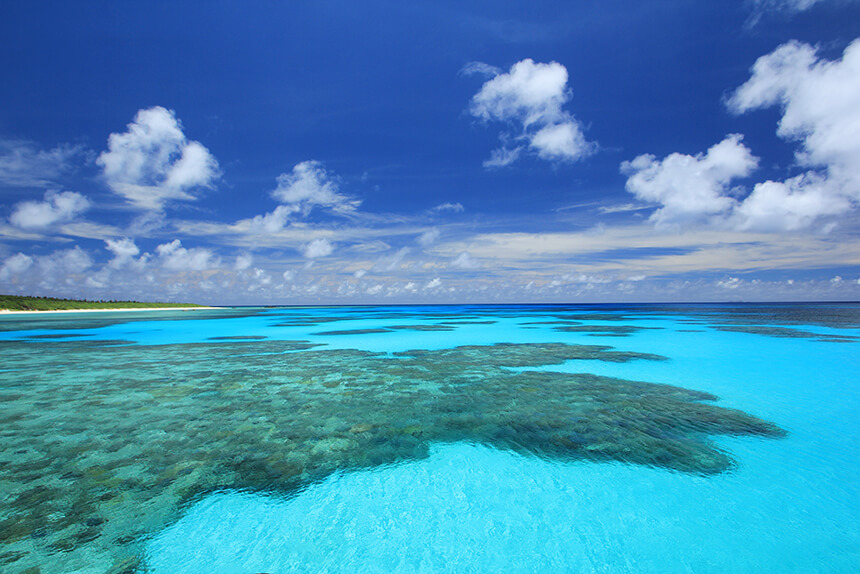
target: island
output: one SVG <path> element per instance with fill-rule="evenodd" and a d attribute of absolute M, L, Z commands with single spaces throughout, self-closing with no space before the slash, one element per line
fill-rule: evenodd
<path fill-rule="evenodd" d="M 176 303 L 103 300 L 96 301 L 65 299 L 61 298 L 8 295 L 0 295 L 0 313 L 29 312 L 88 311 L 115 310 L 172 309 L 198 309 L 209 308 L 204 305 L 185 303 Z"/>

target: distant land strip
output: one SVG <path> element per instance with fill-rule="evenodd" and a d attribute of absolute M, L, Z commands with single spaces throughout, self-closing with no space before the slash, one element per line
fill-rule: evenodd
<path fill-rule="evenodd" d="M 0 311 L 59 311 L 88 310 L 135 309 L 174 308 L 206 308 L 204 305 L 184 303 L 174 303 L 101 300 L 97 301 L 65 299 L 46 297 L 37 297 L 6 295 L 0 295 Z"/>

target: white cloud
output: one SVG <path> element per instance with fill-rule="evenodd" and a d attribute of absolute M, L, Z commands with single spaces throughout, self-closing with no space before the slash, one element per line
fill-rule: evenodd
<path fill-rule="evenodd" d="M 314 259 L 330 255 L 334 249 L 333 245 L 325 238 L 316 239 L 304 246 L 302 250 L 303 256 L 309 259 Z"/>
<path fill-rule="evenodd" d="M 436 277 L 430 281 L 425 285 L 425 290 L 432 290 L 438 288 L 442 285 L 442 282 L 440 278 Z"/>
<path fill-rule="evenodd" d="M 748 176 L 757 165 L 757 160 L 741 142 L 742 136 L 735 134 L 728 136 L 721 142 L 711 147 L 706 154 L 689 155 L 674 153 L 659 161 L 651 154 L 644 154 L 621 164 L 621 172 L 628 176 L 626 188 L 639 199 L 660 204 L 661 208 L 652 214 L 651 220 L 660 227 L 701 222 L 713 217 L 723 215 L 733 208 L 735 200 L 728 196 L 729 184 L 733 179 Z"/>
<path fill-rule="evenodd" d="M 436 242 L 439 238 L 441 234 L 438 228 L 432 228 L 418 236 L 417 240 L 418 244 L 425 247 L 431 245 Z"/>
<path fill-rule="evenodd" d="M 739 288 L 743 284 L 743 280 L 736 277 L 729 277 L 729 279 L 718 281 L 716 285 L 722 288 L 731 290 Z"/>
<path fill-rule="evenodd" d="M 572 122 L 544 126 L 531 137 L 531 146 L 537 150 L 539 157 L 549 160 L 557 160 L 574 159 L 590 153 L 590 145 L 576 123 Z"/>
<path fill-rule="evenodd" d="M 749 176 L 758 161 L 741 142 L 741 135 L 731 135 L 702 155 L 672 154 L 659 162 L 653 155 L 642 155 L 630 162 L 623 162 L 620 170 L 628 176 L 627 189 L 639 199 L 657 203 L 661 207 L 650 217 L 658 226 L 707 222 L 742 230 L 775 232 L 807 229 L 822 219 L 838 217 L 855 209 L 860 201 L 860 42 L 859 38 L 846 48 L 840 61 L 821 60 L 812 46 L 793 41 L 758 59 L 752 68 L 750 79 L 737 89 L 725 103 L 731 112 L 740 113 L 779 105 L 783 112 L 776 133 L 785 140 L 799 142 L 800 148 L 796 154 L 797 162 L 810 170 L 784 181 L 768 181 L 757 183 L 745 198 L 742 190 L 728 187 L 733 179 Z M 835 224 L 832 220 L 823 224 L 822 231 L 832 231 Z"/>
<path fill-rule="evenodd" d="M 829 181 L 811 172 L 782 182 L 768 181 L 756 185 L 752 193 L 736 208 L 733 218 L 734 226 L 744 230 L 769 231 L 790 231 L 808 228 L 818 217 L 839 215 L 851 209 L 851 204 L 847 198 L 834 193 Z"/>
<path fill-rule="evenodd" d="M 182 246 L 180 240 L 176 239 L 171 242 L 156 246 L 156 253 L 162 266 L 166 269 L 176 271 L 201 271 L 219 268 L 221 265 L 221 261 L 211 250 L 204 248 L 195 248 L 187 249 Z"/>
<path fill-rule="evenodd" d="M 79 193 L 67 191 L 63 192 L 47 191 L 44 196 L 44 201 L 39 202 L 35 201 L 21 202 L 16 205 L 10 217 L 10 222 L 17 227 L 24 229 L 37 229 L 44 228 L 56 223 L 71 220 L 88 209 L 90 204 L 87 198 Z"/>
<path fill-rule="evenodd" d="M 598 207 L 598 211 L 602 214 L 610 214 L 617 213 L 634 212 L 642 210 L 647 208 L 647 206 L 637 204 L 627 203 L 628 204 L 605 206 Z"/>
<path fill-rule="evenodd" d="M 749 28 L 756 26 L 767 13 L 778 13 L 791 15 L 798 14 L 830 0 L 747 0 L 751 7 L 751 13 L 746 25 Z M 843 4 L 857 0 L 835 0 Z"/>
<path fill-rule="evenodd" d="M 52 275 L 56 274 L 64 277 L 68 280 L 68 276 L 81 273 L 92 267 L 93 261 L 89 254 L 82 250 L 78 245 L 72 249 L 57 251 L 48 256 L 41 257 L 37 259 L 37 265 L 44 275 Z"/>
<path fill-rule="evenodd" d="M 779 105 L 784 111 L 776 132 L 783 138 L 800 142 L 803 149 L 796 155 L 801 165 L 826 167 L 829 177 L 852 185 L 850 191 L 856 197 L 860 197 L 860 104 L 860 38 L 846 48 L 841 61 L 819 60 L 813 47 L 797 42 L 790 42 L 781 46 L 771 53 L 758 59 L 752 69 L 751 78 L 734 92 L 728 103 L 729 110 L 738 113 Z"/>
<path fill-rule="evenodd" d="M 465 210 L 462 204 L 458 202 L 454 203 L 450 202 L 445 202 L 434 207 L 431 211 L 436 212 L 450 211 L 457 213 L 462 212 Z"/>
<path fill-rule="evenodd" d="M 400 267 L 403 260 L 410 250 L 408 247 L 403 247 L 394 254 L 387 257 L 380 257 L 375 263 L 372 268 L 373 271 L 380 272 L 390 272 Z"/>
<path fill-rule="evenodd" d="M 726 104 L 735 114 L 779 105 L 783 113 L 778 125 L 777 134 L 786 140 L 799 142 L 802 148 L 795 154 L 799 164 L 811 168 L 810 172 L 783 182 L 769 181 L 758 185 L 739 211 L 740 224 L 747 228 L 794 229 L 808 226 L 821 216 L 834 215 L 850 210 L 860 201 L 860 38 L 846 48 L 841 61 L 820 60 L 813 47 L 795 41 L 784 44 L 771 53 L 758 59 L 752 68 L 750 79 L 736 90 Z"/>
<path fill-rule="evenodd" d="M 107 250 L 114 254 L 114 258 L 108 263 L 108 267 L 119 269 L 125 266 L 141 253 L 133 239 L 127 238 L 109 239 L 105 240 Z"/>
<path fill-rule="evenodd" d="M 806 10 L 819 3 L 824 0 L 753 0 L 756 6 L 756 10 L 761 11 L 767 10 L 776 11 L 801 12 Z"/>
<path fill-rule="evenodd" d="M 488 168 L 497 168 L 504 167 L 513 163 L 519 158 L 524 148 L 523 145 L 511 148 L 507 147 L 503 147 L 492 150 L 490 158 L 486 160 L 482 163 L 483 167 Z"/>
<path fill-rule="evenodd" d="M 108 149 L 98 157 L 97 162 L 102 167 L 105 180 L 112 190 L 140 208 L 157 211 L 163 209 L 165 203 L 171 200 L 192 200 L 196 198 L 192 191 L 197 188 L 210 187 L 219 175 L 218 162 L 201 143 L 186 139 L 180 122 L 173 111 L 158 106 L 139 111 L 125 133 L 112 133 L 108 139 Z"/>
<path fill-rule="evenodd" d="M 480 262 L 474 259 L 466 250 L 457 255 L 450 263 L 450 267 L 462 269 L 475 269 L 481 267 Z"/>
<path fill-rule="evenodd" d="M 295 165 L 290 173 L 283 173 L 277 177 L 277 188 L 271 192 L 272 197 L 281 203 L 271 212 L 238 223 L 247 225 L 248 233 L 252 235 L 270 235 L 278 233 L 285 229 L 294 215 L 307 216 L 315 206 L 326 208 L 339 215 L 347 215 L 355 212 L 360 202 L 338 192 L 338 181 L 327 173 L 321 162 L 310 160 Z"/>
<path fill-rule="evenodd" d="M 23 187 L 47 187 L 53 185 L 57 178 L 64 173 L 70 171 L 74 168 L 73 162 L 77 157 L 86 155 L 83 148 L 79 146 L 61 145 L 48 151 L 40 150 L 28 142 L 0 142 L 0 184 L 8 186 Z"/>
<path fill-rule="evenodd" d="M 500 68 L 481 62 L 474 61 L 465 65 L 461 70 L 461 74 L 468 76 L 469 75 L 481 75 L 489 77 L 497 76 L 503 72 Z"/>
<path fill-rule="evenodd" d="M 375 240 L 371 241 L 365 241 L 351 245 L 349 248 L 352 251 L 356 251 L 364 253 L 375 253 L 385 251 L 391 248 L 389 244 L 381 240 Z"/>
<path fill-rule="evenodd" d="M 355 211 L 360 202 L 338 193 L 338 182 L 329 175 L 323 167 L 321 162 L 311 160 L 302 162 L 294 166 L 291 174 L 283 173 L 277 178 L 278 186 L 272 193 L 273 197 L 284 204 L 300 205 L 309 210 L 313 206 L 321 206 L 330 208 L 336 212 L 346 213 Z"/>
<path fill-rule="evenodd" d="M 596 143 L 586 141 L 578 121 L 561 107 L 570 99 L 570 92 L 567 86 L 568 76 L 566 68 L 557 62 L 537 63 L 530 59 L 525 59 L 513 65 L 508 73 L 498 73 L 484 84 L 479 92 L 471 100 L 470 111 L 473 116 L 488 121 L 493 120 L 511 123 L 520 127 L 521 132 L 515 139 L 524 141 L 541 159 L 574 161 L 592 154 L 596 149 Z M 483 164 L 487 167 L 498 167 L 510 164 L 519 157 L 522 146 L 510 147 L 506 145 L 492 152 L 491 158 Z M 471 69 L 489 72 L 492 67 L 473 64 Z"/>
<path fill-rule="evenodd" d="M 283 230 L 286 226 L 291 215 L 301 210 L 300 207 L 293 205 L 279 205 L 271 212 L 264 215 L 257 215 L 250 221 L 249 232 L 253 234 L 273 234 Z"/>
<path fill-rule="evenodd" d="M 234 265 L 234 269 L 240 271 L 245 270 L 249 268 L 253 265 L 253 258 L 252 254 L 248 253 L 245 253 L 237 255 Z"/>
<path fill-rule="evenodd" d="M 6 281 L 26 271 L 31 268 L 34 262 L 33 258 L 23 253 L 19 253 L 6 259 L 0 267 L 0 280 Z"/>

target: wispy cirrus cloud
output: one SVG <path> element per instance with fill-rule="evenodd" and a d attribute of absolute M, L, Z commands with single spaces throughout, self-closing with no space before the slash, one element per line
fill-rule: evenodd
<path fill-rule="evenodd" d="M 87 151 L 81 146 L 61 145 L 48 150 L 40 150 L 33 144 L 29 142 L 3 141 L 0 145 L 0 185 L 14 187 L 35 187 L 44 188 L 57 186 L 57 180 L 63 175 L 76 169 L 80 163 L 86 162 L 88 155 Z"/>
<path fill-rule="evenodd" d="M 449 212 L 460 213 L 466 210 L 461 203 L 457 202 L 444 202 L 444 203 L 437 205 L 431 209 L 431 212 L 439 213 L 440 212 Z"/>

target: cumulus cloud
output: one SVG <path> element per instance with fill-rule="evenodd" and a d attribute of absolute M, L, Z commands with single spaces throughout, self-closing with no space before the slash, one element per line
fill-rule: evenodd
<path fill-rule="evenodd" d="M 32 257 L 22 253 L 19 253 L 6 259 L 0 267 L 0 280 L 6 281 L 17 276 L 26 271 L 33 266 L 34 260 Z"/>
<path fill-rule="evenodd" d="M 508 73 L 498 73 L 484 84 L 479 92 L 472 98 L 470 109 L 471 115 L 486 121 L 501 121 L 517 126 L 520 131 L 514 138 L 517 144 L 513 146 L 506 144 L 493 152 L 490 159 L 485 162 L 485 167 L 500 167 L 514 162 L 525 148 L 531 149 L 539 158 L 555 161 L 575 161 L 592 154 L 596 149 L 596 143 L 586 141 L 580 123 L 562 107 L 570 98 L 567 69 L 557 62 L 537 63 L 530 59 L 525 59 L 513 65 Z M 492 67 L 475 63 L 469 69 L 485 73 L 494 71 Z M 508 138 L 509 134 L 502 134 L 502 140 Z"/>
<path fill-rule="evenodd" d="M 69 275 L 80 274 L 92 267 L 93 261 L 90 255 L 78 246 L 71 249 L 57 251 L 48 256 L 41 257 L 37 259 L 37 265 L 44 274 L 59 274 L 68 277 Z"/>
<path fill-rule="evenodd" d="M 337 181 L 327 173 L 321 162 L 311 160 L 300 163 L 294 166 L 291 173 L 283 173 L 277 178 L 278 186 L 272 193 L 273 197 L 284 204 L 299 205 L 309 210 L 312 206 L 321 206 L 330 208 L 337 212 L 346 213 L 355 211 L 360 202 L 337 192 L 339 188 Z"/>
<path fill-rule="evenodd" d="M 724 214 L 733 208 L 735 200 L 728 196 L 730 182 L 734 179 L 748 176 L 757 165 L 757 160 L 741 142 L 742 136 L 734 134 L 713 146 L 704 154 L 690 155 L 674 153 L 661 160 L 650 154 L 644 154 L 621 164 L 621 172 L 628 176 L 626 188 L 640 200 L 657 203 L 662 206 L 652 214 L 651 220 L 659 226 L 668 226 L 695 223 Z"/>
<path fill-rule="evenodd" d="M 272 197 L 280 203 L 273 211 L 263 215 L 259 215 L 250 220 L 249 230 L 253 234 L 272 234 L 283 230 L 289 223 L 293 216 L 307 216 L 314 207 L 323 207 L 339 215 L 347 215 L 355 212 L 361 202 L 339 192 L 339 182 L 325 170 L 321 162 L 310 160 L 295 165 L 290 173 L 283 173 L 277 177 L 277 188 L 271 192 Z"/>
<path fill-rule="evenodd" d="M 221 266 L 221 260 L 211 250 L 204 248 L 195 248 L 187 249 L 182 246 L 180 240 L 176 239 L 171 242 L 156 246 L 156 253 L 161 264 L 165 269 L 176 271 L 200 271 L 218 268 Z"/>
<path fill-rule="evenodd" d="M 48 255 L 34 256 L 19 253 L 6 259 L 0 267 L 0 281 L 7 285 L 16 285 L 24 293 L 31 294 L 48 290 L 64 289 L 72 294 L 80 295 L 80 288 L 86 279 L 85 274 L 93 265 L 93 260 L 87 252 L 77 246 L 71 249 L 59 250 Z"/>
<path fill-rule="evenodd" d="M 248 269 L 253 265 L 253 256 L 249 253 L 245 253 L 237 255 L 234 265 L 234 269 L 240 271 Z"/>
<path fill-rule="evenodd" d="M 108 267 L 116 269 L 124 267 L 134 260 L 141 252 L 135 243 L 134 240 L 126 237 L 118 239 L 109 239 L 105 240 L 105 245 L 107 250 L 114 254 L 114 258 L 108 262 Z"/>
<path fill-rule="evenodd" d="M 31 201 L 18 203 L 14 208 L 10 218 L 12 224 L 23 229 L 36 229 L 45 228 L 53 224 L 71 220 L 88 209 L 91 205 L 87 198 L 79 193 L 67 191 L 63 192 L 49 191 L 45 193 L 43 201 Z"/>
<path fill-rule="evenodd" d="M 112 133 L 108 140 L 108 149 L 98 157 L 97 162 L 103 169 L 104 178 L 110 188 L 139 208 L 159 211 L 170 200 L 192 200 L 197 198 L 192 192 L 196 189 L 210 187 L 219 175 L 218 162 L 200 142 L 187 140 L 183 132 L 181 123 L 173 111 L 158 106 L 139 111 L 125 133 Z"/>
<path fill-rule="evenodd" d="M 62 145 L 47 151 L 38 149 L 28 142 L 7 142 L 0 142 L 0 184 L 7 186 L 24 187 L 47 187 L 52 185 L 58 177 L 74 168 L 74 161 L 78 158 L 86 155 L 84 149 L 80 146 Z"/>
<path fill-rule="evenodd" d="M 776 134 L 787 140 L 799 142 L 800 148 L 796 154 L 798 164 L 812 169 L 807 173 L 783 182 L 770 181 L 757 185 L 738 213 L 740 225 L 746 228 L 795 229 L 808 226 L 819 217 L 838 214 L 855 206 L 860 200 L 860 38 L 846 48 L 840 61 L 821 60 L 812 46 L 795 41 L 784 44 L 771 53 L 758 59 L 752 68 L 750 79 L 736 90 L 727 101 L 728 108 L 736 114 L 778 105 L 783 111 Z"/>
<path fill-rule="evenodd" d="M 736 90 L 727 103 L 730 110 L 737 113 L 779 105 L 782 109 L 783 115 L 778 125 L 777 134 L 785 139 L 800 142 L 802 148 L 796 155 L 801 165 L 826 167 L 829 176 L 853 184 L 851 191 L 860 197 L 860 88 L 860 38 L 846 48 L 841 61 L 819 60 L 814 47 L 797 42 L 790 42 L 779 47 L 774 52 L 758 59 L 752 68 L 751 78 Z"/>
<path fill-rule="evenodd" d="M 291 215 L 302 210 L 298 206 L 290 205 L 279 205 L 273 211 L 263 215 L 256 215 L 250 222 L 250 232 L 256 234 L 271 234 L 276 233 L 284 229 L 289 221 Z"/>
<path fill-rule="evenodd" d="M 744 282 L 743 280 L 736 277 L 730 277 L 726 279 L 717 282 L 717 286 L 724 289 L 728 289 L 733 290 L 738 288 L 742 286 Z"/>
<path fill-rule="evenodd" d="M 809 227 L 817 219 L 824 216 L 836 216 L 851 209 L 851 204 L 849 199 L 834 191 L 832 184 L 829 180 L 814 173 L 806 173 L 783 182 L 769 181 L 755 185 L 752 193 L 738 205 L 732 219 L 736 227 L 743 230 L 768 231 L 791 231 Z"/>
<path fill-rule="evenodd" d="M 728 187 L 733 179 L 749 176 L 758 161 L 742 143 L 739 135 L 730 136 L 703 155 L 672 154 L 661 161 L 650 155 L 643 155 L 622 164 L 621 169 L 628 176 L 627 189 L 638 198 L 662 205 L 650 218 L 657 224 L 684 224 L 706 221 L 745 231 L 788 231 L 809 228 L 824 218 L 833 218 L 854 210 L 860 202 L 860 42 L 859 38 L 846 48 L 840 61 L 821 60 L 812 46 L 794 41 L 785 44 L 754 62 L 749 80 L 734 91 L 726 102 L 728 109 L 736 114 L 777 106 L 783 111 L 776 132 L 783 139 L 798 143 L 797 164 L 809 170 L 788 180 L 758 182 L 744 198 L 744 190 Z M 832 221 L 822 229 L 833 229 Z"/>
<path fill-rule="evenodd" d="M 442 284 L 442 282 L 440 278 L 436 277 L 430 281 L 425 285 L 425 290 L 431 290 L 439 288 Z"/>
<path fill-rule="evenodd" d="M 309 259 L 314 259 L 330 255 L 334 249 L 333 245 L 325 238 L 315 239 L 303 247 L 302 254 Z"/>

